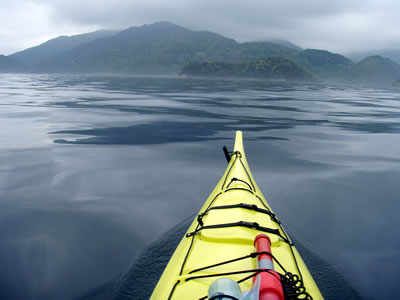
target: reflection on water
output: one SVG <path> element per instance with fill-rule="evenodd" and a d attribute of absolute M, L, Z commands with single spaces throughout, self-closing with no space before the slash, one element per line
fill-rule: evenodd
<path fill-rule="evenodd" d="M 249 162 L 257 182 L 275 211 L 308 253 L 316 253 L 323 258 L 312 265 L 324 267 L 331 265 L 365 298 L 393 298 L 397 293 L 397 270 L 400 266 L 398 209 L 400 152 L 400 108 L 399 91 L 325 85 L 307 85 L 242 81 L 102 76 L 26 75 L 0 75 L 0 263 L 6 270 L 0 277 L 0 298 L 27 299 L 101 299 L 112 290 L 123 285 L 117 280 L 125 273 L 140 276 L 133 270 L 145 262 L 135 262 L 135 257 L 150 244 L 168 240 L 167 248 L 171 248 L 178 240 L 162 236 L 166 231 L 197 212 L 226 167 L 221 148 L 222 144 L 232 145 L 235 130 L 243 129 Z M 149 293 L 154 282 L 146 284 Z"/>

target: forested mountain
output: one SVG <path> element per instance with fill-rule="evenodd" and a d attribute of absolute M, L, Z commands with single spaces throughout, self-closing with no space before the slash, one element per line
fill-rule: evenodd
<path fill-rule="evenodd" d="M 314 79 L 312 75 L 303 68 L 299 66 L 287 59 L 279 57 L 269 57 L 267 58 L 245 63 L 238 63 L 238 64 L 222 62 L 208 62 L 198 63 L 186 62 L 182 71 L 181 75 L 192 76 L 205 76 L 228 77 L 256 78 L 261 79 L 280 80 L 303 81 L 310 81 Z"/>
<path fill-rule="evenodd" d="M 83 72 L 90 73 L 95 72 L 118 73 L 155 74 L 176 74 L 180 72 L 185 61 L 202 62 L 210 62 L 224 61 L 230 63 L 243 63 L 269 57 L 281 57 L 289 59 L 307 69 L 318 73 L 322 76 L 336 72 L 335 60 L 328 57 L 336 55 L 326 51 L 320 53 L 316 50 L 299 50 L 270 42 L 237 43 L 236 41 L 214 33 L 205 31 L 194 31 L 166 22 L 161 22 L 137 27 L 132 27 L 117 33 L 106 31 L 100 31 L 76 36 L 56 38 L 38 46 L 14 54 L 9 57 L 30 66 L 32 72 Z M 327 56 L 330 64 L 324 64 L 323 56 Z M 326 66 L 334 69 L 325 72 Z"/>
<path fill-rule="evenodd" d="M 382 59 L 370 58 L 365 62 L 356 64 L 351 60 L 342 55 L 323 50 L 311 49 L 305 50 L 287 43 L 287 47 L 281 42 L 255 42 L 239 43 L 234 40 L 212 32 L 190 30 L 183 27 L 166 22 L 159 22 L 149 25 L 129 28 L 120 32 L 106 31 L 101 31 L 68 37 L 59 37 L 40 45 L 14 54 L 8 57 L 2 57 L 3 65 L 11 66 L 14 61 L 14 67 L 0 67 L 0 72 L 81 73 L 153 74 L 180 74 L 185 62 L 198 63 L 208 63 L 245 64 L 249 65 L 261 60 L 268 62 L 269 57 L 277 57 L 289 60 L 292 64 L 290 70 L 299 68 L 312 75 L 315 79 L 335 81 L 369 82 L 375 78 L 381 83 L 392 80 L 397 74 L 397 64 Z"/>
<path fill-rule="evenodd" d="M 117 31 L 98 30 L 94 32 L 70 36 L 61 36 L 50 40 L 40 45 L 20 51 L 10 55 L 10 59 L 11 58 L 22 63 L 27 66 L 32 67 L 41 62 L 65 52 L 83 44 L 88 43 L 97 39 L 113 35 L 117 33 Z"/>
<path fill-rule="evenodd" d="M 7 56 L 1 55 L 0 56 L 0 73 L 5 72 L 23 72 L 25 69 L 26 71 L 26 66 L 19 62 Z"/>
<path fill-rule="evenodd" d="M 298 52 L 297 56 L 293 58 L 293 61 L 297 63 L 314 74 L 321 79 L 338 80 L 342 79 L 345 74 L 347 74 L 354 64 L 351 60 L 347 58 L 342 55 L 329 52 L 330 51 L 311 49 L 306 49 L 306 50 Z"/>
<path fill-rule="evenodd" d="M 302 48 L 297 45 L 292 43 L 292 42 L 285 40 L 275 39 L 271 39 L 273 40 L 268 40 L 269 42 L 286 47 L 292 49 L 300 51 L 303 50 Z"/>
<path fill-rule="evenodd" d="M 379 56 L 369 56 L 363 60 L 355 65 L 352 69 L 350 75 L 351 80 L 367 84 L 388 84 L 393 83 L 400 79 L 400 66 L 390 59 Z"/>
<path fill-rule="evenodd" d="M 235 41 L 210 32 L 198 32 L 165 22 L 156 23 L 139 27 L 132 27 L 113 36 L 98 39 L 70 50 L 37 65 L 36 70 L 42 72 L 95 72 L 118 73 L 155 74 L 175 74 L 179 73 L 185 61 L 192 60 L 204 61 L 212 57 L 218 58 L 223 57 L 224 51 L 236 45 Z"/>
<path fill-rule="evenodd" d="M 398 64 L 400 64 L 400 50 L 396 49 L 381 49 L 383 50 L 367 51 L 351 53 L 347 56 L 356 62 L 359 62 L 364 59 L 371 56 L 378 55 L 392 60 Z"/>

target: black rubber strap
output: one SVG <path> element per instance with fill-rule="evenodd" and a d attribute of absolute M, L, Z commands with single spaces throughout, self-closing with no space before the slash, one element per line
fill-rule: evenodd
<path fill-rule="evenodd" d="M 235 177 L 234 176 L 226 187 L 226 189 L 228 189 L 230 185 L 234 182 L 240 182 L 245 184 L 250 188 L 248 189 L 253 190 L 250 184 L 247 182 L 243 180 L 239 179 Z"/>
<path fill-rule="evenodd" d="M 286 271 L 283 267 L 277 260 L 273 255 L 271 252 L 265 251 L 261 251 L 263 252 L 254 252 L 245 256 L 240 257 L 225 261 L 211 265 L 192 270 L 187 274 L 192 274 L 197 272 L 204 271 L 204 270 L 228 264 L 242 260 L 249 258 L 254 258 L 260 255 L 266 254 L 272 257 L 274 261 L 276 261 L 283 271 L 286 273 Z"/>
<path fill-rule="evenodd" d="M 235 275 L 249 273 L 256 273 L 261 271 L 258 269 L 252 269 L 250 270 L 244 270 L 231 272 L 221 273 L 212 274 L 193 276 L 189 277 L 185 279 L 185 282 L 192 280 L 205 278 L 220 277 L 230 275 Z"/>
<path fill-rule="evenodd" d="M 240 222 L 229 223 L 210 225 L 203 226 L 199 228 L 192 232 L 186 234 L 186 237 L 190 237 L 196 234 L 202 230 L 209 229 L 225 228 L 230 227 L 244 227 L 252 229 L 255 229 L 264 232 L 270 233 L 278 236 L 287 243 L 291 245 L 291 243 L 287 238 L 283 237 L 278 229 L 273 229 L 266 227 L 260 226 L 258 223 L 254 222 L 238 221 Z"/>
<path fill-rule="evenodd" d="M 179 280 L 177 281 L 176 281 L 169 295 L 168 300 L 171 300 L 173 294 L 177 286 L 180 282 L 180 280 Z"/>
<path fill-rule="evenodd" d="M 259 212 L 266 214 L 270 216 L 272 220 L 279 224 L 281 224 L 281 223 L 277 218 L 275 214 L 270 211 L 258 207 L 257 205 L 253 204 L 242 203 L 238 203 L 238 204 L 227 205 L 210 207 L 206 212 L 199 215 L 198 217 L 198 221 L 205 215 L 211 210 L 225 209 L 236 208 L 242 208 Z"/>

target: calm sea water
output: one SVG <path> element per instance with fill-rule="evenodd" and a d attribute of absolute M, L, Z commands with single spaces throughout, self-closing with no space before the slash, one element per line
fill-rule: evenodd
<path fill-rule="evenodd" d="M 221 150 L 222 144 L 232 148 L 235 130 L 242 129 L 249 163 L 257 182 L 275 211 L 297 241 L 323 265 L 328 264 L 364 299 L 383 299 L 396 298 L 400 263 L 400 203 L 400 90 L 347 87 L 330 85 L 313 85 L 174 78 L 149 78 L 109 76 L 0 75 L 0 299 L 103 299 L 110 289 L 125 289 L 118 284 L 124 274 L 132 274 L 139 262 L 145 268 L 157 262 L 156 247 L 173 248 L 180 238 L 175 232 L 184 230 L 188 223 L 183 221 L 198 211 L 226 168 L 226 162 Z M 151 290 L 156 281 L 149 277 L 142 290 Z"/>

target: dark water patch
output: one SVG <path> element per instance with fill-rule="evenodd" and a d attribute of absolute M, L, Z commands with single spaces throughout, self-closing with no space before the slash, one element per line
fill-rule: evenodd
<path fill-rule="evenodd" d="M 80 144 L 111 144 L 134 145 L 156 144 L 180 142 L 187 142 L 213 140 L 212 135 L 217 132 L 216 128 L 220 128 L 221 124 L 217 123 L 197 124 L 191 124 L 175 122 L 155 122 L 150 124 L 142 124 L 134 126 L 123 127 L 105 128 L 86 130 L 81 130 L 61 131 L 53 132 L 53 134 L 68 134 L 92 136 L 92 137 L 70 141 L 58 139 L 53 142 L 57 143 Z"/>
<path fill-rule="evenodd" d="M 2 270 L 0 277 L 0 299 L 11 299 L 15 300 L 24 299 L 40 300 L 53 299 L 73 299 L 78 297 L 82 292 L 98 286 L 99 282 L 113 282 L 129 260 L 136 253 L 133 245 L 143 243 L 142 239 L 135 235 L 127 228 L 110 218 L 110 214 L 85 212 L 77 210 L 55 209 L 18 209 L 3 207 L 0 216 L 0 263 Z M 101 293 L 97 291 L 97 299 L 104 299 L 104 288 Z M 102 298 L 98 295 L 102 293 Z"/>
<path fill-rule="evenodd" d="M 330 102 L 339 104 L 343 104 L 354 107 L 371 108 L 387 108 L 387 104 L 383 100 L 381 104 L 376 98 L 372 99 L 369 102 L 364 100 L 363 101 L 345 100 L 331 100 Z"/>
<path fill-rule="evenodd" d="M 257 136 L 255 137 L 247 138 L 247 141 L 274 141 L 272 140 L 281 141 L 289 141 L 290 139 L 285 138 L 281 137 L 269 136 Z"/>
<path fill-rule="evenodd" d="M 246 110 L 244 109 L 255 110 L 278 111 L 299 113 L 306 112 L 302 109 L 297 107 L 283 106 L 275 106 L 266 104 L 262 105 L 246 104 L 246 101 L 238 105 L 228 98 L 221 101 L 209 100 L 201 99 L 201 104 L 205 109 L 209 105 L 209 110 L 198 108 L 199 100 L 192 101 L 188 100 L 176 99 L 176 97 L 171 98 L 183 104 L 196 104 L 197 106 L 188 108 L 177 106 L 177 107 L 165 105 L 153 105 L 149 99 L 136 99 L 118 98 L 116 97 L 112 99 L 80 98 L 75 100 L 52 102 L 40 105 L 40 107 L 59 107 L 81 109 L 104 110 L 104 109 L 115 110 L 123 112 L 132 112 L 140 114 L 161 114 L 166 115 L 189 116 L 208 118 L 228 119 L 232 117 L 231 110 L 234 109 Z M 129 101 L 129 105 L 118 104 L 118 100 Z M 162 95 L 162 99 L 168 99 L 168 95 Z M 138 100 L 143 102 L 137 105 L 136 102 Z M 240 118 L 240 114 L 232 116 Z M 263 118 L 257 117 L 262 121 Z M 266 100 L 267 104 L 270 99 Z M 216 108 L 213 112 L 213 107 Z M 145 104 L 147 100 L 149 103 Z M 297 121 L 295 118 L 293 122 Z"/>
<path fill-rule="evenodd" d="M 335 125 L 336 126 L 342 129 L 359 132 L 370 133 L 400 133 L 400 122 L 336 122 Z"/>
<path fill-rule="evenodd" d="M 277 191 L 273 187 L 267 192 L 271 199 L 280 199 L 274 203 L 275 212 L 287 223 L 296 223 L 294 236 L 305 234 L 312 237 L 311 242 L 313 247 L 324 249 L 323 253 L 330 261 L 334 261 L 340 273 L 354 286 L 362 297 L 368 299 L 392 299 L 396 293 L 396 271 L 400 266 L 400 261 L 396 256 L 400 247 L 400 241 L 394 237 L 396 230 L 400 225 L 400 221 L 397 216 L 400 204 L 398 200 L 399 187 L 396 183 L 400 175 L 397 166 L 398 162 L 386 162 L 393 170 L 361 172 L 353 171 L 339 176 L 330 176 L 329 182 L 319 178 L 303 176 L 303 180 L 286 178 L 286 189 Z M 377 270 L 385 270 L 385 276 L 374 276 Z M 380 177 L 380 184 L 375 182 Z M 291 213 L 287 214 L 289 205 Z"/>
<path fill-rule="evenodd" d="M 117 280 L 113 280 L 104 284 L 100 285 L 97 287 L 73 299 L 74 300 L 103 300 L 107 298 L 110 294 L 111 290 L 112 292 L 114 288 L 114 282 L 119 280 L 119 278 L 115 279 Z"/>
<path fill-rule="evenodd" d="M 325 115 L 330 116 L 332 116 L 346 118 L 357 118 L 362 120 L 362 118 L 360 117 L 367 118 L 381 118 L 390 119 L 388 118 L 395 119 L 400 118 L 400 113 L 387 111 L 379 112 L 381 111 L 372 112 L 374 111 L 370 111 L 362 114 L 354 112 L 330 112 Z"/>
<path fill-rule="evenodd" d="M 358 300 L 362 299 L 361 295 L 351 286 L 348 280 L 340 272 L 336 267 L 325 260 L 305 246 L 305 245 L 298 241 L 290 234 L 292 240 L 295 244 L 297 249 L 301 255 L 319 288 L 325 300 L 326 299 L 337 299 Z"/>
<path fill-rule="evenodd" d="M 262 90 L 267 88 L 272 89 L 276 88 L 277 89 L 287 91 L 296 91 L 296 86 L 300 87 L 304 87 L 300 84 L 289 83 L 283 82 L 265 81 L 233 79 L 224 80 L 224 79 L 219 80 L 203 78 L 196 78 L 196 79 L 180 77 L 156 77 L 118 76 L 107 76 L 107 80 L 105 82 L 103 76 L 99 77 L 91 77 L 91 80 L 95 81 L 99 81 L 103 80 L 105 89 L 110 90 L 130 89 L 134 88 L 142 92 L 154 91 L 164 93 L 165 91 L 172 92 L 179 92 L 183 90 L 194 89 L 198 92 L 202 93 L 220 91 L 233 92 L 244 89 L 255 90 Z"/>
<path fill-rule="evenodd" d="M 125 274 L 115 285 L 113 290 L 110 295 L 109 300 L 124 300 L 149 299 L 160 277 L 176 248 L 192 222 L 194 216 L 191 216 L 182 222 L 166 232 L 163 236 L 141 252 L 137 259 L 134 261 Z"/>
<path fill-rule="evenodd" d="M 216 140 L 224 140 L 224 138 L 218 137 L 214 137 L 215 134 L 225 131 L 234 131 L 235 128 L 240 128 L 246 126 L 235 123 L 226 124 L 220 123 L 203 123 L 197 124 L 173 122 L 152 122 L 154 123 L 124 127 L 104 128 L 85 130 L 75 130 L 51 132 L 53 134 L 83 135 L 92 137 L 73 140 L 58 139 L 54 140 L 55 143 L 76 144 L 109 144 L 132 145 L 145 145 L 169 143 L 184 142 L 196 142 Z M 248 131 L 261 131 L 269 129 L 286 129 L 292 127 L 288 125 L 269 124 L 263 123 L 262 127 L 247 128 Z M 259 139 L 264 139 L 287 140 L 284 138 L 276 138 L 268 136 L 263 136 Z"/>
<path fill-rule="evenodd" d="M 84 138 L 70 140 L 62 139 L 55 139 L 54 143 L 75 144 L 98 144 L 102 145 L 106 144 L 133 145 L 145 145 L 169 143 L 184 142 L 196 142 L 218 140 L 225 139 L 217 136 L 218 133 L 228 132 L 232 132 L 236 129 L 244 129 L 249 132 L 260 132 L 268 130 L 277 130 L 288 129 L 300 125 L 311 125 L 324 124 L 328 121 L 320 120 L 296 120 L 272 118 L 265 119 L 259 118 L 250 119 L 238 118 L 236 121 L 214 122 L 202 122 L 196 123 L 186 122 L 153 122 L 149 124 L 142 124 L 124 127 L 118 127 L 98 128 L 83 130 L 64 130 L 52 132 L 49 134 L 66 135 L 78 135 L 89 136 Z M 257 137 L 258 139 L 281 140 L 288 140 L 284 138 L 262 135 Z"/>

